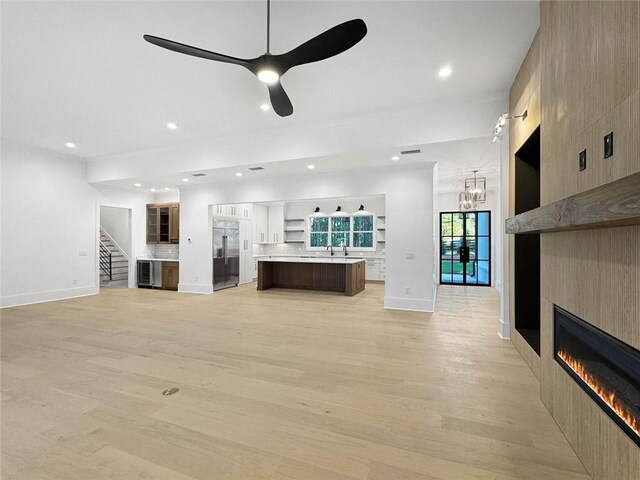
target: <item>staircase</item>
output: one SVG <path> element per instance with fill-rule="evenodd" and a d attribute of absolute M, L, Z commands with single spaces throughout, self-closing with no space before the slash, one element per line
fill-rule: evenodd
<path fill-rule="evenodd" d="M 100 228 L 100 287 L 124 288 L 128 288 L 128 278 L 129 262 L 128 258 L 124 253 L 103 228 Z M 110 263 L 111 277 L 109 279 L 109 265 Z"/>

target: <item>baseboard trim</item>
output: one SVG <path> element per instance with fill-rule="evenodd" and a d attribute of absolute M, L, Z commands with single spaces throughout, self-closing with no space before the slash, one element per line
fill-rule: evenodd
<path fill-rule="evenodd" d="M 384 309 L 401 310 L 431 313 L 434 311 L 434 303 L 432 300 L 410 299 L 391 297 L 384 297 Z"/>
<path fill-rule="evenodd" d="M 504 322 L 503 319 L 499 319 L 499 327 L 498 334 L 501 339 L 508 340 L 510 339 L 510 327 L 509 323 Z"/>
<path fill-rule="evenodd" d="M 55 290 L 0 297 L 0 308 L 8 308 L 27 305 L 50 302 L 63 300 L 87 296 L 95 295 L 99 293 L 99 286 L 91 285 L 93 286 L 71 288 L 73 289 Z"/>
<path fill-rule="evenodd" d="M 437 298 L 437 293 L 439 285 L 436 283 L 434 283 L 432 291 L 432 295 L 433 299 L 432 304 L 432 311 L 435 311 L 436 302 Z"/>
<path fill-rule="evenodd" d="M 178 292 L 181 293 L 209 294 L 213 293 L 213 284 L 197 284 L 179 283 L 178 288 Z"/>

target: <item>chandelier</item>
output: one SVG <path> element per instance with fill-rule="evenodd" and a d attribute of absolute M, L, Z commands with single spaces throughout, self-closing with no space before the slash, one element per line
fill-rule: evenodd
<path fill-rule="evenodd" d="M 459 210 L 462 212 L 468 211 L 472 211 L 476 209 L 476 202 L 471 198 L 469 194 L 465 191 L 459 193 Z"/>
<path fill-rule="evenodd" d="M 465 179 L 465 192 L 470 200 L 474 203 L 484 203 L 486 200 L 486 177 L 477 177 L 478 170 L 473 170 L 473 178 Z"/>

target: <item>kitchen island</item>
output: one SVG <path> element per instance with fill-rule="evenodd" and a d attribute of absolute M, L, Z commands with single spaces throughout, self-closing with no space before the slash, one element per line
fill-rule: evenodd
<path fill-rule="evenodd" d="M 356 295 L 365 289 L 365 261 L 361 259 L 352 259 L 344 257 L 318 258 L 288 257 L 271 257 L 258 259 L 258 290 L 266 290 L 272 288 L 285 288 L 342 292 L 347 296 Z"/>

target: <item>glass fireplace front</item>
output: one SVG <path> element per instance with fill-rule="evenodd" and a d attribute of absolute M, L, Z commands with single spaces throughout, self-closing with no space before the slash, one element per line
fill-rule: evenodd
<path fill-rule="evenodd" d="M 625 432 L 636 444 L 640 447 L 640 352 L 603 331 L 587 323 L 557 306 L 554 306 L 554 358 L 562 367 Z"/>

